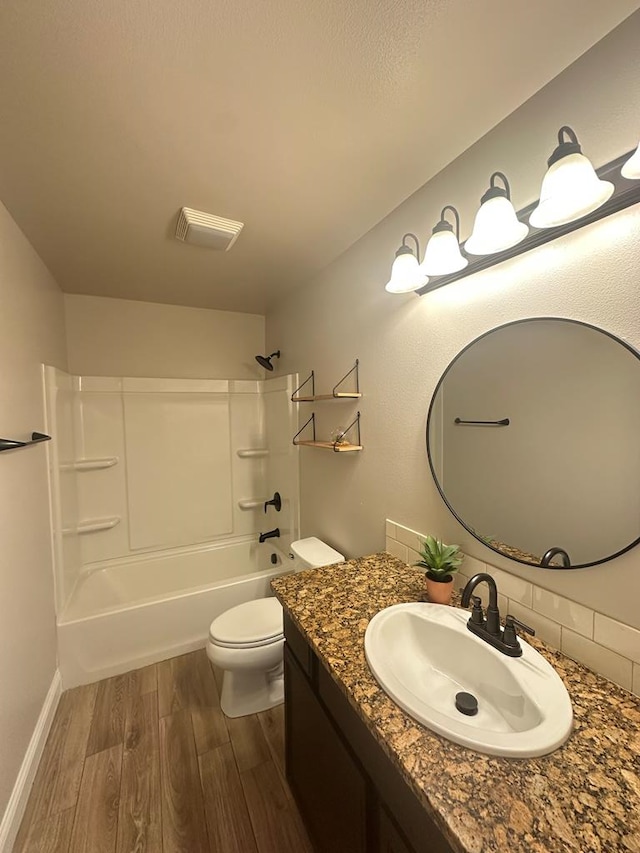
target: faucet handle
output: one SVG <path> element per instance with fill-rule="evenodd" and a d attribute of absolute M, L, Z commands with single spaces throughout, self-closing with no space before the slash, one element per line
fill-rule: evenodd
<path fill-rule="evenodd" d="M 516 626 L 521 630 L 535 637 L 535 630 L 520 621 L 511 615 L 507 615 L 505 619 L 505 626 L 503 634 L 503 641 L 505 645 L 513 647 L 518 646 L 518 636 L 516 632 Z"/>
<path fill-rule="evenodd" d="M 276 491 L 273 498 L 264 502 L 264 511 L 266 515 L 268 506 L 273 506 L 277 512 L 280 512 L 282 507 L 282 502 L 280 493 Z"/>
<path fill-rule="evenodd" d="M 482 602 L 479 596 L 472 595 L 471 600 L 473 604 L 473 608 L 471 614 L 470 620 L 473 624 L 480 625 L 484 625 L 484 615 L 482 607 Z"/>
<path fill-rule="evenodd" d="M 505 625 L 514 625 L 518 627 L 523 631 L 535 637 L 535 630 L 511 615 L 507 615 L 505 619 Z"/>

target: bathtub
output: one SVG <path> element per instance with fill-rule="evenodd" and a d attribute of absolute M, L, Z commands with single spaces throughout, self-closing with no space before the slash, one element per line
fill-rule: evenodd
<path fill-rule="evenodd" d="M 271 595 L 270 582 L 272 578 L 291 570 L 291 560 L 269 544 L 260 545 L 254 540 L 250 540 L 139 556 L 95 565 L 81 575 L 57 624 L 59 667 L 65 689 L 115 675 L 203 647 L 206 642 L 210 622 L 228 608 L 252 599 Z"/>

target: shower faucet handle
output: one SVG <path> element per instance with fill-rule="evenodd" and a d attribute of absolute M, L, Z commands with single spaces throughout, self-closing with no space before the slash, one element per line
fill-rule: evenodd
<path fill-rule="evenodd" d="M 280 493 L 276 491 L 272 499 L 265 501 L 264 506 L 264 511 L 266 514 L 268 506 L 273 506 L 277 512 L 280 512 L 282 507 L 282 502 Z"/>

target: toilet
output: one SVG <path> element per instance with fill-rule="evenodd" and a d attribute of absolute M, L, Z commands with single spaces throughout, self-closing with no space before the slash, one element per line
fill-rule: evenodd
<path fill-rule="evenodd" d="M 284 643 L 282 606 L 275 597 L 249 601 L 229 609 L 215 619 L 210 625 L 207 652 L 210 662 L 224 670 L 220 703 L 223 711 L 227 717 L 240 717 L 269 709 L 284 702 L 283 650 Z M 294 559 L 293 570 L 297 571 L 333 564 L 345 560 L 344 556 L 316 537 L 309 537 L 291 543 L 291 549 Z"/>

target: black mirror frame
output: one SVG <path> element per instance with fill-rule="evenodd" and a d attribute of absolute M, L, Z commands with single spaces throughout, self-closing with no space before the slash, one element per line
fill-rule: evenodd
<path fill-rule="evenodd" d="M 640 352 L 616 335 L 590 323 L 569 318 L 546 316 L 528 317 L 502 324 L 487 331 L 477 337 L 460 350 L 448 365 L 442 374 L 433 392 L 428 409 L 426 428 L 426 447 L 430 470 L 434 481 L 443 501 L 456 520 L 478 541 L 486 547 L 503 557 L 533 568 L 545 568 L 553 570 L 568 570 L 588 568 L 608 562 L 629 551 L 640 543 L 640 535 L 627 546 L 604 558 L 591 562 L 567 566 L 561 565 L 553 565 L 545 566 L 518 558 L 496 548 L 489 544 L 475 533 L 453 508 L 446 496 L 437 478 L 432 457 L 429 438 L 429 431 L 433 409 L 437 395 L 449 372 L 460 358 L 473 346 L 486 337 L 505 328 L 535 321 L 555 321 L 572 324 L 588 328 L 603 334 L 622 346 L 633 355 L 640 363 Z"/>

